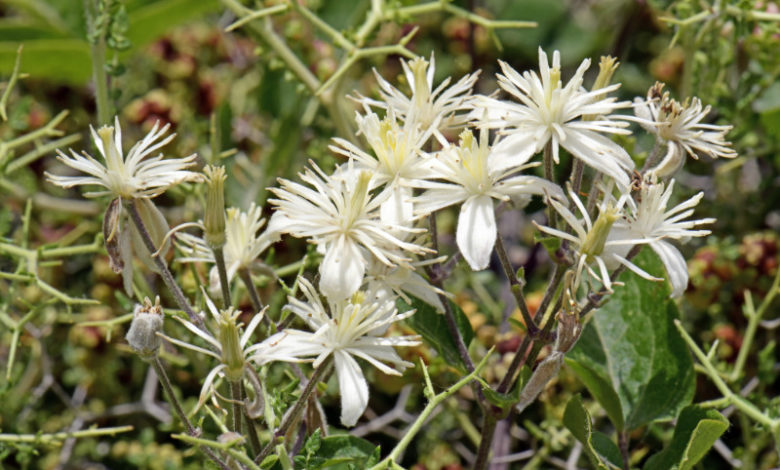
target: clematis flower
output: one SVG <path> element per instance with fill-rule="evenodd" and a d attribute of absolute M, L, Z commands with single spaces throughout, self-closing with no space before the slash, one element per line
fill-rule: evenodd
<path fill-rule="evenodd" d="M 495 158 L 489 145 L 487 129 L 482 129 L 478 142 L 469 129 L 463 132 L 458 146 L 451 146 L 436 154 L 430 165 L 439 181 L 425 181 L 420 183 L 421 187 L 428 188 L 417 200 L 414 207 L 418 215 L 426 215 L 448 206 L 462 203 L 457 229 L 456 240 L 460 251 L 473 270 L 482 270 L 488 266 L 497 235 L 497 230 L 494 209 L 494 200 L 506 201 L 536 194 L 547 194 L 558 199 L 565 199 L 565 195 L 558 185 L 538 177 L 515 174 L 520 171 L 539 164 L 527 164 L 530 154 L 525 154 L 525 160 L 515 159 L 516 166 L 508 168 Z"/>
<path fill-rule="evenodd" d="M 630 134 L 627 122 L 611 119 L 610 114 L 618 109 L 630 106 L 629 102 L 618 102 L 607 94 L 619 88 L 619 83 L 588 91 L 583 88 L 583 76 L 590 66 L 590 59 L 585 59 L 567 84 L 563 86 L 560 79 L 560 56 L 558 51 L 554 51 L 552 67 L 548 64 L 548 57 L 540 47 L 539 51 L 540 73 L 531 71 L 520 74 L 505 62 L 499 62 L 503 73 L 498 75 L 499 85 L 520 103 L 499 100 L 489 97 L 480 97 L 474 117 L 479 118 L 484 111 L 488 111 L 488 118 L 482 125 L 498 130 L 506 136 L 494 149 L 495 157 L 501 160 L 505 168 L 522 164 L 545 147 L 549 142 L 552 152 L 552 158 L 555 163 L 559 163 L 559 146 L 563 148 L 589 166 L 615 180 L 619 186 L 626 188 L 630 182 L 627 173 L 634 169 L 634 164 L 628 153 L 620 146 L 602 134 Z"/>
<path fill-rule="evenodd" d="M 257 312 L 246 327 L 237 320 L 242 311 L 231 309 L 219 310 L 205 292 L 203 291 L 208 310 L 217 325 L 216 334 L 203 330 L 188 320 L 176 316 L 172 317 L 178 321 L 186 328 L 207 343 L 208 349 L 159 333 L 158 335 L 175 345 L 209 356 L 219 361 L 218 365 L 211 369 L 204 379 L 196 409 L 203 405 L 210 396 L 215 395 L 219 379 L 224 378 L 231 382 L 240 382 L 244 377 L 246 373 L 253 373 L 249 366 L 249 360 L 259 364 L 264 363 L 263 344 L 250 344 L 253 333 L 261 322 L 265 311 Z M 205 312 L 200 312 L 200 316 L 205 320 Z"/>
<path fill-rule="evenodd" d="M 697 98 L 680 103 L 670 97 L 668 92 L 663 92 L 663 84 L 658 82 L 648 91 L 647 100 L 635 99 L 635 113 L 637 117 L 652 124 L 642 124 L 647 131 L 655 134 L 667 143 L 667 152 L 661 161 L 650 170 L 658 179 L 671 175 L 683 165 L 686 154 L 697 160 L 700 153 L 713 157 L 733 158 L 738 156 L 725 138 L 726 133 L 733 127 L 707 124 L 701 122 L 710 112 L 710 106 L 703 108 L 701 101 Z"/>
<path fill-rule="evenodd" d="M 633 245 L 649 242 L 646 238 L 631 231 L 622 229 L 615 224 L 625 216 L 624 207 L 630 197 L 629 193 L 625 193 L 616 201 L 608 196 L 599 207 L 599 214 L 595 221 L 592 220 L 579 197 L 569 188 L 569 196 L 582 215 L 580 220 L 562 203 L 552 199 L 548 201 L 574 231 L 572 234 L 550 227 L 535 224 L 540 231 L 568 241 L 575 250 L 575 274 L 572 287 L 575 291 L 582 280 L 583 272 L 602 283 L 606 289 L 611 291 L 611 283 L 609 269 L 614 269 L 620 264 L 646 279 L 658 282 L 664 280 L 653 276 L 629 261 L 625 256 Z"/>
<path fill-rule="evenodd" d="M 367 407 L 369 395 L 367 382 L 356 358 L 362 359 L 386 374 L 400 376 L 404 369 L 414 365 L 401 359 L 394 348 L 400 346 L 415 346 L 420 344 L 418 336 L 381 337 L 391 324 L 411 315 L 413 311 L 399 315 L 395 307 L 394 297 L 375 290 L 357 292 L 352 298 L 335 301 L 328 298 L 327 309 L 312 285 L 304 278 L 299 278 L 299 284 L 306 300 L 302 301 L 291 296 L 285 309 L 290 310 L 304 321 L 314 333 L 288 329 L 269 337 L 262 343 L 263 361 L 275 360 L 293 362 L 313 359 L 313 367 L 317 367 L 327 358 L 332 356 L 341 394 L 341 423 L 346 426 L 354 426 Z"/>
<path fill-rule="evenodd" d="M 278 197 L 269 201 L 278 208 L 270 223 L 275 230 L 310 239 L 324 255 L 320 268 L 320 290 L 334 300 L 348 298 L 359 289 L 366 271 L 366 266 L 372 257 L 388 266 L 409 266 L 409 254 L 421 254 L 431 251 L 416 244 L 401 240 L 390 232 L 395 231 L 415 232 L 415 229 L 383 223 L 379 218 L 379 208 L 389 195 L 387 190 L 374 197 L 370 192 L 371 173 L 364 171 L 342 171 L 339 177 L 328 177 L 312 162 L 313 171 L 307 168 L 299 177 L 314 189 L 288 180 L 280 179 L 281 187 L 270 189 Z"/>
<path fill-rule="evenodd" d="M 195 154 L 180 159 L 164 159 L 162 153 L 149 157 L 176 137 L 174 133 L 160 140 L 167 132 L 169 125 L 159 128 L 159 123 L 140 141 L 135 144 L 125 156 L 123 152 L 121 128 L 117 117 L 114 126 L 104 126 L 97 130 L 90 128 L 93 142 L 105 162 L 100 162 L 85 152 L 80 155 L 72 150 L 70 157 L 58 149 L 58 159 L 67 166 L 86 174 L 86 176 L 68 176 L 46 173 L 47 179 L 54 184 L 66 188 L 84 185 L 96 185 L 106 189 L 84 193 L 85 197 L 97 197 L 109 195 L 114 198 L 108 207 L 104 219 L 103 232 L 111 267 L 115 273 L 122 273 L 125 291 L 132 297 L 132 262 L 134 253 L 152 270 L 156 272 L 157 268 L 140 235 L 123 206 L 123 200 L 135 200 L 135 204 L 141 218 L 154 243 L 163 251 L 170 245 L 164 244 L 168 225 L 163 215 L 150 200 L 174 185 L 187 181 L 200 181 L 201 175 L 185 169 L 194 164 Z"/>
<path fill-rule="evenodd" d="M 360 132 L 365 137 L 375 156 L 369 154 L 350 142 L 340 138 L 334 138 L 335 145 L 330 146 L 331 150 L 349 158 L 354 162 L 352 168 L 357 171 L 366 170 L 372 175 L 371 188 L 387 184 L 391 191 L 389 197 L 381 204 L 380 213 L 382 221 L 389 224 L 406 225 L 412 220 L 412 189 L 416 181 L 431 175 L 422 149 L 431 132 L 422 132 L 419 125 L 414 120 L 408 120 L 401 128 L 391 108 L 386 117 L 380 120 L 376 113 L 370 112 L 364 116 L 356 112 L 356 121 Z"/>
<path fill-rule="evenodd" d="M 159 121 L 146 136 L 132 147 L 125 157 L 123 154 L 121 129 L 118 118 L 115 118 L 115 126 L 104 126 L 96 131 L 90 127 L 93 141 L 105 163 L 101 163 L 85 152 L 80 155 L 71 150 L 70 157 L 58 149 L 58 159 L 66 165 L 89 176 L 65 176 L 46 173 L 46 177 L 54 184 L 66 188 L 82 185 L 92 185 L 103 186 L 105 190 L 86 192 L 85 197 L 97 197 L 106 195 L 128 199 L 153 198 L 159 195 L 172 186 L 187 181 L 199 181 L 202 177 L 197 173 L 185 169 L 193 165 L 196 155 L 175 159 L 164 159 L 162 154 L 148 158 L 154 152 L 171 142 L 176 134 L 172 134 L 161 140 L 169 128 L 168 124 L 159 129 Z"/>
<path fill-rule="evenodd" d="M 695 220 L 685 220 L 693 214 L 695 208 L 703 197 L 702 191 L 667 211 L 667 207 L 674 187 L 674 180 L 671 180 L 665 189 L 664 184 L 651 179 L 643 183 L 637 202 L 628 201 L 633 213 L 621 225 L 637 238 L 643 238 L 663 262 L 669 280 L 672 286 L 672 297 L 680 297 L 687 287 L 689 276 L 686 262 L 679 250 L 665 239 L 685 240 L 710 234 L 710 230 L 696 230 L 697 226 L 715 222 L 714 217 Z"/>
<path fill-rule="evenodd" d="M 411 121 L 425 130 L 440 131 L 463 127 L 469 120 L 467 112 L 472 108 L 471 92 L 478 77 L 479 71 L 463 77 L 449 88 L 451 77 L 447 78 L 434 89 L 433 84 L 435 69 L 434 55 L 431 54 L 430 62 L 420 56 L 408 62 L 402 59 L 401 63 L 406 80 L 411 90 L 411 96 L 407 96 L 384 79 L 374 70 L 375 75 L 380 88 L 379 92 L 381 101 L 359 96 L 358 101 L 364 104 L 384 109 L 398 117 L 405 122 Z"/>
<path fill-rule="evenodd" d="M 237 208 L 227 208 L 227 217 L 225 223 L 225 234 L 226 240 L 223 250 L 228 280 L 232 280 L 239 269 L 251 269 L 255 264 L 261 253 L 265 251 L 271 244 L 278 240 L 279 235 L 272 230 L 260 231 L 266 222 L 262 217 L 262 209 L 253 203 L 245 213 Z M 215 263 L 214 253 L 204 238 L 197 237 L 186 233 L 177 234 L 178 245 L 186 255 L 176 260 L 180 262 L 198 262 Z M 212 290 L 219 290 L 219 280 L 216 266 L 210 271 L 210 282 Z"/>

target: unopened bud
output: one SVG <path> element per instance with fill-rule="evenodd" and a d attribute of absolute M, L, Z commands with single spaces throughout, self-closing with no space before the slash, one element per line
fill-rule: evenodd
<path fill-rule="evenodd" d="M 226 242 L 225 226 L 224 183 L 226 179 L 226 174 L 223 167 L 209 165 L 205 167 L 204 172 L 206 179 L 207 188 L 206 209 L 204 218 L 205 232 L 205 240 L 212 249 L 222 247 Z"/>
<path fill-rule="evenodd" d="M 159 297 L 156 297 L 154 305 L 147 296 L 144 300 L 143 305 L 137 304 L 135 308 L 132 322 L 125 338 L 133 350 L 144 360 L 150 360 L 157 355 L 161 341 L 157 333 L 162 331 L 164 315 L 160 303 Z"/>
<path fill-rule="evenodd" d="M 221 349 L 222 362 L 226 366 L 225 373 L 226 378 L 231 382 L 237 382 L 242 379 L 244 371 L 244 357 L 240 342 L 238 326 L 236 322 L 236 316 L 233 312 L 233 308 L 227 310 L 222 312 L 219 324 L 219 341 Z"/>
<path fill-rule="evenodd" d="M 588 262 L 592 262 L 592 257 L 598 256 L 602 254 L 609 234 L 614 223 L 618 218 L 618 210 L 612 207 L 608 207 L 600 213 L 592 228 L 588 233 L 582 245 L 581 250 L 588 258 Z"/>

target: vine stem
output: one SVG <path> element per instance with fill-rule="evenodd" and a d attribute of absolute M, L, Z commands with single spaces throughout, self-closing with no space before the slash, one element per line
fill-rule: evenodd
<path fill-rule="evenodd" d="M 174 297 L 177 304 L 188 316 L 191 321 L 201 329 L 205 331 L 205 326 L 202 319 L 195 312 L 187 300 L 183 292 L 177 283 L 164 261 L 158 256 L 151 256 L 159 270 L 165 284 Z M 126 201 L 128 202 L 127 207 L 131 217 L 149 253 L 155 253 L 157 250 L 145 225 L 137 209 L 135 200 L 131 199 Z"/>
<path fill-rule="evenodd" d="M 237 272 L 240 278 L 244 284 L 248 292 L 253 308 L 256 312 L 260 312 L 263 310 L 264 306 L 255 286 L 251 278 L 251 274 L 247 268 L 240 268 Z M 264 315 L 261 321 L 267 327 L 271 327 L 271 321 L 266 314 Z"/>
<path fill-rule="evenodd" d="M 169 401 L 172 405 L 176 413 L 184 424 L 188 435 L 194 438 L 198 438 L 201 432 L 193 426 L 191 422 L 187 417 L 174 393 L 170 380 L 161 361 L 157 355 L 151 362 L 153 367 Z M 204 447 L 199 447 L 221 470 L 231 470 L 229 466 L 218 457 L 214 453 L 211 449 Z"/>
<path fill-rule="evenodd" d="M 257 463 L 261 463 L 265 457 L 271 453 L 276 446 L 278 438 L 287 434 L 290 428 L 298 419 L 305 409 L 309 397 L 314 390 L 316 385 L 324 375 L 330 364 L 330 357 L 319 365 L 314 371 L 312 375 L 292 409 L 286 413 L 280 426 L 273 434 L 271 439 L 259 454 L 253 459 Z"/>
<path fill-rule="evenodd" d="M 543 156 L 544 178 L 551 182 L 555 182 L 554 175 L 554 164 L 552 156 L 552 142 L 548 142 L 544 147 Z M 547 209 L 548 225 L 553 228 L 556 228 L 557 224 L 557 216 L 554 208 L 549 203 Z"/>
<path fill-rule="evenodd" d="M 528 330 L 528 336 L 537 337 L 539 330 L 528 308 L 527 303 L 524 297 L 522 290 L 524 283 L 520 281 L 512 267 L 507 253 L 505 249 L 501 235 L 497 233 L 495 248 L 497 254 L 500 260 L 501 265 L 510 284 L 510 289 L 514 296 Z"/>
<path fill-rule="evenodd" d="M 402 468 L 395 462 L 405 450 L 436 408 L 443 402 L 464 386 L 472 382 L 484 368 L 494 349 L 491 349 L 469 374 L 465 376 L 453 385 L 447 388 L 439 394 L 435 394 L 428 372 L 421 360 L 423 372 L 425 379 L 425 396 L 429 398 L 429 402 L 414 422 L 405 430 L 403 438 L 399 441 L 387 457 L 380 462 L 368 470 L 374 470 L 395 469 Z"/>
<path fill-rule="evenodd" d="M 220 281 L 223 303 L 224 308 L 229 308 L 231 305 L 231 299 L 229 283 L 227 275 L 224 253 L 223 247 L 212 248 Z"/>

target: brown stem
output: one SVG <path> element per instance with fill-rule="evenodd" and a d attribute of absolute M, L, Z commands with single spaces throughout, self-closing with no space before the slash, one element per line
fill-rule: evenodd
<path fill-rule="evenodd" d="M 484 470 L 489 462 L 491 448 L 497 422 L 497 418 L 492 413 L 486 413 L 483 420 L 480 444 L 473 469 L 476 470 Z"/>
<path fill-rule="evenodd" d="M 247 268 L 239 268 L 238 274 L 247 289 L 253 308 L 256 312 L 260 312 L 264 307 L 256 288 L 251 278 L 251 274 Z M 271 327 L 271 321 L 266 314 L 261 320 L 266 327 Z"/>
<path fill-rule="evenodd" d="M 251 447 L 254 455 L 258 455 L 262 450 L 262 448 L 253 419 L 249 415 L 247 408 L 244 405 L 244 416 L 246 423 Z M 241 381 L 241 390 L 242 396 L 247 397 L 245 385 Z M 261 393 L 260 389 L 255 391 L 256 395 L 257 394 Z"/>
<path fill-rule="evenodd" d="M 538 333 L 538 328 L 528 308 L 527 303 L 522 292 L 523 284 L 518 278 L 512 266 L 504 246 L 501 235 L 497 234 L 495 245 L 495 249 L 505 274 L 510 284 L 510 288 L 515 298 L 517 304 L 520 310 L 530 336 L 535 338 Z"/>
<path fill-rule="evenodd" d="M 155 356 L 151 363 L 166 394 L 176 413 L 184 424 L 188 434 L 193 437 L 200 437 L 200 431 L 195 428 L 187 417 L 173 391 L 170 380 L 159 357 Z M 223 470 L 230 470 L 230 467 L 215 455 L 212 450 L 206 447 L 199 447 L 217 466 Z"/>
<path fill-rule="evenodd" d="M 182 310 L 186 312 L 191 322 L 198 326 L 201 329 L 205 331 L 205 326 L 201 318 L 195 312 L 189 304 L 183 292 L 176 282 L 173 276 L 165 263 L 160 256 L 151 256 L 160 272 L 162 278 L 167 287 L 174 297 L 175 301 Z M 135 200 L 129 199 L 127 205 L 130 215 L 149 253 L 155 253 L 157 250 L 145 225 L 136 207 Z"/>
<path fill-rule="evenodd" d="M 314 390 L 316 385 L 323 376 L 330 365 L 330 359 L 327 359 L 316 368 L 301 394 L 292 409 L 286 413 L 280 426 L 273 434 L 271 439 L 265 447 L 255 458 L 256 463 L 262 462 L 265 457 L 269 455 L 276 445 L 279 438 L 286 435 L 293 423 L 296 422 L 305 408 L 309 397 Z"/>
<path fill-rule="evenodd" d="M 624 470 L 630 470 L 630 466 L 629 457 L 630 457 L 629 450 L 629 440 L 627 431 L 623 430 L 618 433 L 618 443 L 620 450 L 621 456 L 623 460 L 623 466 Z"/>
<path fill-rule="evenodd" d="M 240 380 L 235 382 L 230 382 L 231 397 L 232 403 L 232 417 L 231 430 L 240 434 L 242 433 L 241 425 L 242 407 L 242 395 L 241 384 Z"/>

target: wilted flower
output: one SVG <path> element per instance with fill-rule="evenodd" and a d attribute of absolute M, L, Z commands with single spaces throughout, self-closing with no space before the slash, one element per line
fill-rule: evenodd
<path fill-rule="evenodd" d="M 395 307 L 394 297 L 373 290 L 357 292 L 352 298 L 335 301 L 329 300 L 327 309 L 312 285 L 305 278 L 299 278 L 299 285 L 306 298 L 305 302 L 292 297 L 288 298 L 289 304 L 285 307 L 302 319 L 314 332 L 287 329 L 270 337 L 262 343 L 263 360 L 297 361 L 314 358 L 313 366 L 318 367 L 326 358 L 333 356 L 341 397 L 341 424 L 352 427 L 363 413 L 368 403 L 368 384 L 355 358 L 363 359 L 386 374 L 400 375 L 405 368 L 414 365 L 401 359 L 393 348 L 399 346 L 415 346 L 420 343 L 417 336 L 382 337 L 390 324 L 411 315 L 413 310 L 400 316 Z M 384 364 L 390 362 L 395 368 Z"/>
<path fill-rule="evenodd" d="M 701 122 L 710 112 L 710 106 L 703 108 L 700 100 L 695 97 L 681 104 L 670 97 L 668 92 L 662 92 L 664 84 L 658 82 L 648 91 L 647 100 L 635 99 L 635 114 L 640 118 L 653 124 L 642 124 L 648 132 L 656 134 L 667 143 L 667 151 L 662 161 L 649 170 L 657 177 L 661 178 L 671 175 L 683 165 L 686 153 L 696 160 L 701 153 L 713 157 L 733 158 L 738 156 L 725 138 L 726 133 L 733 127 L 707 124 Z"/>
<path fill-rule="evenodd" d="M 516 159 L 513 167 L 507 168 L 493 155 L 488 142 L 488 130 L 483 128 L 478 142 L 468 129 L 461 134 L 459 145 L 449 147 L 439 152 L 430 164 L 437 178 L 445 181 L 424 181 L 420 186 L 429 189 L 416 199 L 415 210 L 421 216 L 454 204 L 462 203 L 457 229 L 456 244 L 473 270 L 482 270 L 488 266 L 497 235 L 497 230 L 494 209 L 494 199 L 506 201 L 535 194 L 545 194 L 565 200 L 565 196 L 558 185 L 538 177 L 514 174 L 537 164 L 525 164 L 531 155 L 526 153 L 525 160 Z"/>
<path fill-rule="evenodd" d="M 621 85 L 616 84 L 588 91 L 583 88 L 583 76 L 590 65 L 590 59 L 584 60 L 566 86 L 562 86 L 559 51 L 554 51 L 552 69 L 546 54 L 539 48 L 540 74 L 531 71 L 520 74 L 505 62 L 499 62 L 504 75 L 498 74 L 499 85 L 520 103 L 515 103 L 482 96 L 475 113 L 474 118 L 479 119 L 485 110 L 488 114 L 487 121 L 482 120 L 482 125 L 498 129 L 507 136 L 493 149 L 497 158 L 501 159 L 503 168 L 520 165 L 533 155 L 540 152 L 549 142 L 554 162 L 559 163 L 559 145 L 594 169 L 611 177 L 622 187 L 627 187 L 630 183 L 627 172 L 634 168 L 634 164 L 625 149 L 600 133 L 621 134 L 630 134 L 627 122 L 611 120 L 609 115 L 616 110 L 631 105 L 606 96 Z"/>
<path fill-rule="evenodd" d="M 142 304 L 137 304 L 135 307 L 131 324 L 125 338 L 130 346 L 139 356 L 145 360 L 153 359 L 157 354 L 160 344 L 160 338 L 157 334 L 162 332 L 164 316 L 160 303 L 159 297 L 156 297 L 154 305 L 147 296 Z"/>

